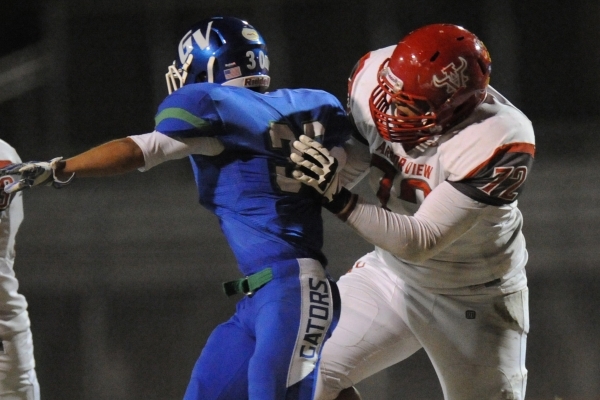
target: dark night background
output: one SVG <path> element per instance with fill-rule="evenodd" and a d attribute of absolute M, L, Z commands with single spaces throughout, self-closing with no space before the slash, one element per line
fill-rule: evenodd
<path fill-rule="evenodd" d="M 217 14 L 247 18 L 264 36 L 269 46 L 273 87 L 312 87 L 328 90 L 345 102 L 347 75 L 358 58 L 371 49 L 392 44 L 409 31 L 427 23 L 448 22 L 461 25 L 477 34 L 487 45 L 493 60 L 492 84 L 533 120 L 537 142 L 536 164 L 520 201 L 530 255 L 529 270 L 531 322 L 527 363 L 529 373 L 528 400 L 600 400 L 600 228 L 600 180 L 598 154 L 600 120 L 600 3 L 582 0 L 533 2 L 509 0 L 449 1 L 317 0 L 193 1 L 35 0 L 0 3 L 0 137 L 15 147 L 24 160 L 47 160 L 59 155 L 67 157 L 111 139 L 152 131 L 155 109 L 167 93 L 164 77 L 182 35 L 194 21 Z M 169 400 L 182 398 L 193 365 L 211 329 L 233 312 L 236 299 L 228 299 L 221 293 L 220 282 L 238 277 L 234 261 L 214 217 L 197 205 L 191 170 L 186 159 L 165 164 L 150 171 L 111 178 L 82 180 L 60 191 L 44 188 L 24 193 L 26 217 L 18 236 L 15 269 L 29 304 L 39 381 L 43 400 Z M 443 399 L 435 373 L 422 350 L 408 360 L 359 384 L 366 400 Z M 339 277 L 356 259 L 371 248 L 341 223 L 325 213 L 327 253 L 333 277 Z"/>

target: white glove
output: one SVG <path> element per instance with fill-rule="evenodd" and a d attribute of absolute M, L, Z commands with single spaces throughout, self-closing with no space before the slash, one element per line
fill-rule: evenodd
<path fill-rule="evenodd" d="M 318 193 L 322 195 L 327 203 L 333 201 L 334 197 L 340 190 L 339 179 L 337 172 L 338 164 L 337 160 L 329 154 L 328 150 L 319 143 L 304 135 L 301 135 L 298 141 L 293 141 L 293 147 L 300 152 L 300 155 L 292 153 L 290 157 L 293 162 L 296 163 L 298 169 L 293 172 L 293 177 L 299 181 L 316 189 Z"/>
<path fill-rule="evenodd" d="M 340 185 L 338 173 L 338 162 L 323 145 L 302 134 L 298 141 L 294 141 L 292 145 L 300 154 L 292 153 L 289 158 L 296 164 L 296 170 L 293 171 L 292 176 L 298 181 L 315 189 L 322 197 L 324 207 L 335 214 L 341 219 L 345 221 L 354 208 L 356 204 L 358 196 L 352 193 L 348 190 Z"/>
<path fill-rule="evenodd" d="M 63 157 L 58 157 L 46 162 L 28 162 L 15 164 L 11 164 L 3 168 L 0 168 L 0 176 L 10 175 L 17 176 L 16 181 L 4 187 L 5 193 L 13 193 L 36 186 L 51 186 L 58 188 L 65 186 L 71 182 L 75 174 L 73 174 L 65 181 L 59 180 L 56 176 L 56 165 Z"/>

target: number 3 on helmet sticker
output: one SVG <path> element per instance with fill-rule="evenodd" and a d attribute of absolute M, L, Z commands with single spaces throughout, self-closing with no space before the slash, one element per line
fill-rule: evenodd
<path fill-rule="evenodd" d="M 250 50 L 246 52 L 246 57 L 248 57 L 248 63 L 246 66 L 247 68 L 253 70 L 254 68 L 255 70 L 257 65 L 256 56 L 254 52 Z M 258 63 L 261 69 L 269 69 L 269 61 L 267 56 L 261 51 L 259 51 L 258 56 Z"/>

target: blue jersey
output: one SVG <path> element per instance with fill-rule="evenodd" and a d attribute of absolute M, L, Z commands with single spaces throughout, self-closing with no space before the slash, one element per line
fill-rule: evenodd
<path fill-rule="evenodd" d="M 156 119 L 156 130 L 170 137 L 217 137 L 224 146 L 224 151 L 215 156 L 190 155 L 198 190 L 200 203 L 219 217 L 221 227 L 231 247 L 243 274 L 248 275 L 263 269 L 265 265 L 279 261 L 300 258 L 315 258 L 325 265 L 326 259 L 322 252 L 323 238 L 320 198 L 289 176 L 292 168 L 289 159 L 291 142 L 303 134 L 311 136 L 329 148 L 343 144 L 349 138 L 351 129 L 344 110 L 337 98 L 325 91 L 306 89 L 284 89 L 262 94 L 243 88 L 206 83 L 185 86 L 168 96 L 159 107 Z"/>

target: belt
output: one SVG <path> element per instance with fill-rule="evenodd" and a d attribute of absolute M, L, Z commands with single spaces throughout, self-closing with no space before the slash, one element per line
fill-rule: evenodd
<path fill-rule="evenodd" d="M 485 287 L 489 287 L 494 286 L 500 283 L 501 283 L 501 279 L 499 278 L 496 279 L 488 282 L 484 284 Z"/>
<path fill-rule="evenodd" d="M 268 267 L 256 273 L 243 278 L 223 283 L 223 289 L 226 295 L 230 296 L 241 293 L 251 296 L 255 293 L 254 292 L 262 287 L 273 279 L 273 273 L 272 268 Z"/>
<path fill-rule="evenodd" d="M 502 282 L 501 278 L 497 278 L 497 279 L 481 284 L 472 285 L 468 287 L 469 289 L 474 290 L 483 289 L 484 287 L 486 288 L 493 287 L 498 285 Z"/>

